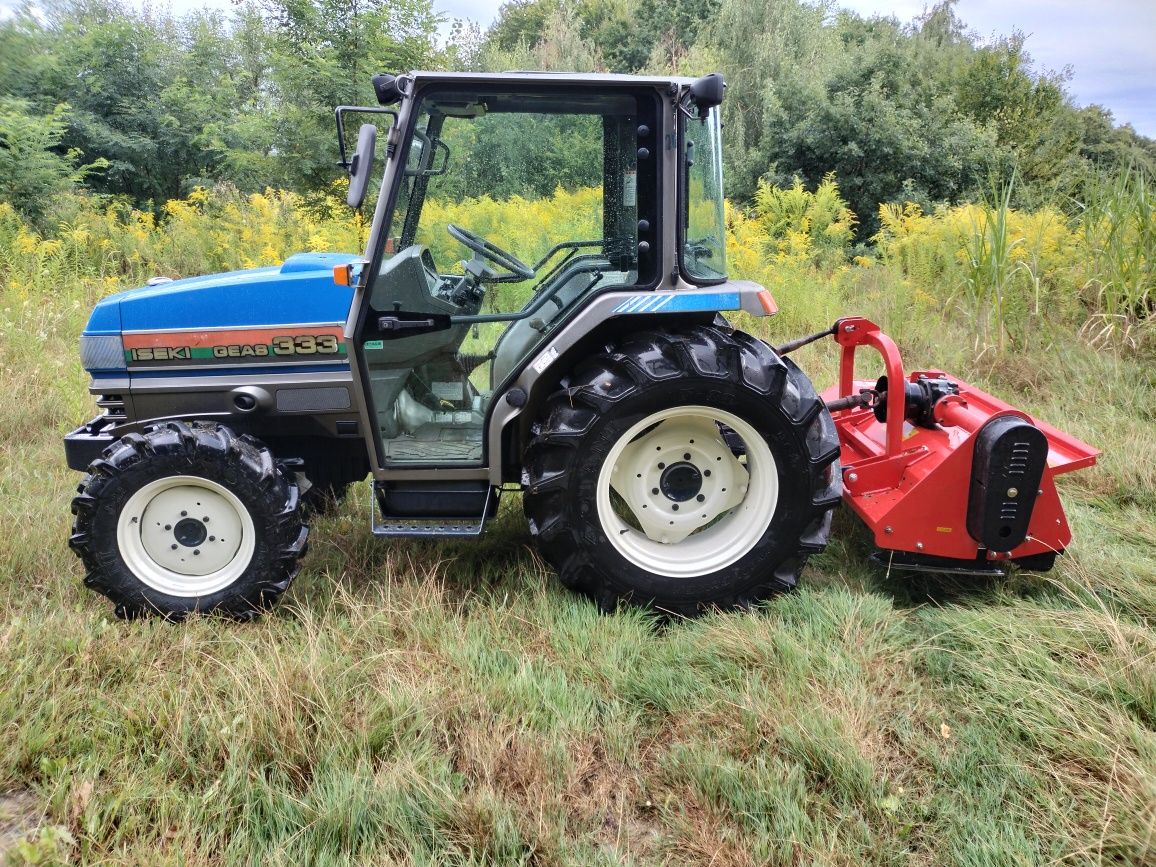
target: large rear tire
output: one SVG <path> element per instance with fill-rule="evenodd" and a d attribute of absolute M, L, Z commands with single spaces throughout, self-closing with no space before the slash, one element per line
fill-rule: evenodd
<path fill-rule="evenodd" d="M 291 583 L 305 550 L 308 531 L 301 518 L 297 485 L 260 442 L 214 423 L 168 422 L 120 439 L 92 464 L 71 505 L 75 518 L 70 544 L 86 567 L 85 585 L 111 599 L 118 616 L 129 618 L 155 612 L 176 620 L 194 612 L 214 612 L 245 620 L 272 605 Z"/>
<path fill-rule="evenodd" d="M 646 332 L 626 339 L 582 363 L 550 399 L 529 443 L 523 464 L 524 508 L 544 558 L 556 568 L 564 584 L 595 599 L 605 610 L 627 601 L 686 617 L 714 608 L 744 607 L 794 586 L 808 557 L 824 548 L 841 489 L 838 440 L 830 415 L 801 370 L 759 340 L 726 327 L 703 326 L 676 333 Z"/>

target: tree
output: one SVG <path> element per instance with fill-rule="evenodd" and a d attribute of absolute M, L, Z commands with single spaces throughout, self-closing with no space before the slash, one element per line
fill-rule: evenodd
<path fill-rule="evenodd" d="M 29 102 L 5 97 L 0 99 L 0 201 L 6 201 L 27 217 L 37 219 L 42 215 L 54 196 L 74 188 L 91 173 L 105 166 L 102 159 L 80 166 L 81 153 L 74 149 L 60 152 L 60 146 L 68 127 L 69 107 L 65 104 L 56 105 L 47 115 L 29 111 Z"/>
<path fill-rule="evenodd" d="M 272 140 L 284 183 L 294 188 L 323 189 L 337 177 L 332 119 L 333 107 L 342 104 L 376 104 L 371 85 L 372 74 L 382 71 L 398 72 L 439 65 L 433 39 L 439 20 L 432 10 L 430 0 L 263 0 L 260 7 L 273 22 L 271 65 L 275 98 Z"/>

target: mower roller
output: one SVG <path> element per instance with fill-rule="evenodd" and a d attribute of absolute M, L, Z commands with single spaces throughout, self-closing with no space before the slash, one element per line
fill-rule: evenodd
<path fill-rule="evenodd" d="M 823 550 L 840 499 L 864 520 L 889 567 L 984 574 L 1011 564 L 1046 570 L 1071 539 L 1053 478 L 1094 463 L 1097 451 L 940 370 L 905 373 L 895 344 L 867 319 L 845 317 L 823 332 L 774 347 L 732 326 L 736 316 L 772 317 L 777 304 L 762 285 L 727 278 L 720 111 L 725 85 L 717 73 L 699 78 L 523 73 L 480 74 L 419 72 L 373 77 L 378 106 L 341 106 L 335 111 L 341 165 L 350 174 L 348 205 L 359 209 L 371 188 L 379 190 L 364 254 L 303 253 L 277 266 L 172 281 L 163 277 L 98 302 L 81 337 L 80 355 L 102 413 L 64 438 L 68 466 L 86 473 L 72 504 L 75 520 L 70 543 L 85 565 L 85 584 L 111 599 L 120 617 L 216 612 L 244 620 L 269 607 L 289 586 L 305 553 L 310 519 L 336 507 L 352 484 L 370 476 L 371 532 L 382 537 L 471 537 L 483 532 L 504 493 L 520 493 L 530 533 L 564 585 L 611 609 L 625 601 L 677 615 L 749 605 L 795 585 L 809 557 Z M 821 396 L 789 353 L 826 337 L 842 348 L 840 382 Z M 855 380 L 856 351 L 862 346 L 881 353 L 886 375 L 872 382 Z M 345 120 L 359 112 L 372 120 L 347 137 Z"/>

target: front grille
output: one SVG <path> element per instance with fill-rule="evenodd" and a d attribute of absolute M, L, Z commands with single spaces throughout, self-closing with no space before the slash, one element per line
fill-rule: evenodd
<path fill-rule="evenodd" d="M 98 406 L 102 408 L 106 417 L 119 418 L 125 418 L 126 414 L 125 403 L 122 395 L 118 394 L 106 394 L 99 397 L 96 402 Z"/>

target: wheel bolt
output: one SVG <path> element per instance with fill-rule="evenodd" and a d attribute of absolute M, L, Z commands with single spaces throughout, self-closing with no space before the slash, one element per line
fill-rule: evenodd
<path fill-rule="evenodd" d="M 704 495 L 700 493 L 696 496 L 697 501 L 701 503 L 705 501 L 705 495 Z"/>
<path fill-rule="evenodd" d="M 677 504 L 672 504 L 672 510 L 677 511 L 679 510 L 679 505 Z"/>
<path fill-rule="evenodd" d="M 651 491 L 652 495 L 657 495 L 660 493 L 659 488 L 656 487 L 651 489 L 653 490 Z"/>
<path fill-rule="evenodd" d="M 216 537 L 214 536 L 209 536 L 208 539 L 211 542 L 216 541 Z"/>
<path fill-rule="evenodd" d="M 201 520 L 205 523 L 208 523 L 210 520 L 211 519 L 207 516 L 206 516 Z"/>
<path fill-rule="evenodd" d="M 187 511 L 181 511 L 180 515 L 182 516 L 180 517 L 187 517 L 188 513 Z"/>
<path fill-rule="evenodd" d="M 683 458 L 683 459 L 687 461 L 691 460 L 691 455 L 688 451 L 688 453 L 684 453 Z"/>
<path fill-rule="evenodd" d="M 198 549 L 194 549 L 193 553 L 194 555 L 198 555 L 200 554 L 200 550 Z"/>
<path fill-rule="evenodd" d="M 172 525 L 167 524 L 163 527 L 165 531 L 171 531 L 172 529 Z"/>
<path fill-rule="evenodd" d="M 175 543 L 174 542 L 171 546 L 172 551 L 173 550 L 176 550 L 178 547 L 179 546 Z"/>
<path fill-rule="evenodd" d="M 703 475 L 707 477 L 711 476 L 711 470 L 707 469 L 703 471 Z"/>
<path fill-rule="evenodd" d="M 665 469 L 666 466 L 664 462 L 659 462 L 657 466 L 658 466 L 658 469 Z"/>

